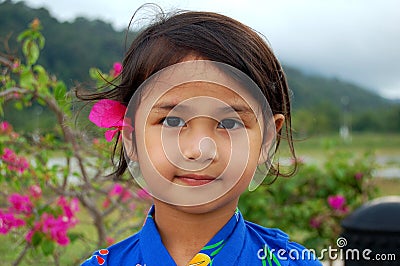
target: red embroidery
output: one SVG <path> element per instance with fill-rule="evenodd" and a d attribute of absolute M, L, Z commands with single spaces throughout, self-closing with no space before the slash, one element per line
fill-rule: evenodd
<path fill-rule="evenodd" d="M 105 263 L 105 259 L 100 256 L 96 255 L 96 258 L 99 265 L 103 265 Z"/>
<path fill-rule="evenodd" d="M 106 249 L 103 249 L 99 250 L 99 253 L 102 255 L 108 255 L 109 253 L 110 252 Z"/>

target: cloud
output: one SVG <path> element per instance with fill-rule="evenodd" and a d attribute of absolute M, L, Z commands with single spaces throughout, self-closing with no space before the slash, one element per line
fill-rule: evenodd
<path fill-rule="evenodd" d="M 221 13 L 233 17 L 257 30 L 267 37 L 277 55 L 283 62 L 311 72 L 347 80 L 379 92 L 387 97 L 400 98 L 400 32 L 398 27 L 400 20 L 398 13 L 400 9 L 400 2 L 396 0 L 384 0 L 380 1 L 368 0 L 328 0 L 324 1 L 316 0 L 286 0 L 276 1 L 254 0 L 206 0 L 202 1 L 188 0 L 160 0 L 154 1 L 167 10 L 182 9 L 212 11 Z M 44 6 L 50 9 L 51 13 L 62 20 L 70 20 L 79 15 L 91 18 L 100 18 L 113 23 L 117 28 L 121 29 L 127 26 L 132 15 L 139 6 L 147 2 L 143 0 L 134 1 L 124 0 L 117 1 L 101 0 L 62 0 L 56 1 L 34 0 L 26 0 L 28 4 L 35 7 Z"/>

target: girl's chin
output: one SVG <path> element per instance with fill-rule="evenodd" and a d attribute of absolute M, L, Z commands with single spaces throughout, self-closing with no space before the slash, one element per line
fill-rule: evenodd
<path fill-rule="evenodd" d="M 183 213 L 190 214 L 197 214 L 195 215 L 207 214 L 207 215 L 212 213 L 228 209 L 233 211 L 235 210 L 239 200 L 239 198 L 234 195 L 225 194 L 225 195 L 211 201 L 197 205 L 185 206 L 177 204 L 173 204 L 157 199 L 154 200 L 155 206 L 159 205 L 170 206 L 167 208 L 171 208 Z"/>

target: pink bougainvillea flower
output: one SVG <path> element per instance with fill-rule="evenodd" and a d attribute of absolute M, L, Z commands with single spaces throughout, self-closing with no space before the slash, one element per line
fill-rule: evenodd
<path fill-rule="evenodd" d="M 22 174 L 28 167 L 29 169 L 29 164 L 27 160 L 23 157 L 21 156 L 17 156 L 14 151 L 8 148 L 4 148 L 1 158 L 8 166 L 7 166 L 9 170 L 14 171 L 15 171 Z"/>
<path fill-rule="evenodd" d="M 33 233 L 34 235 L 35 231 L 36 230 L 32 229 L 30 230 L 29 230 L 25 237 L 25 240 L 29 243 L 33 242 L 32 241 Z"/>
<path fill-rule="evenodd" d="M 123 68 L 121 63 L 119 62 L 115 62 L 113 65 L 113 76 L 116 77 L 121 73 Z"/>
<path fill-rule="evenodd" d="M 361 172 L 357 172 L 354 176 L 355 179 L 357 180 L 361 180 L 363 177 L 363 173 Z"/>
<path fill-rule="evenodd" d="M 346 204 L 346 200 L 344 196 L 340 195 L 331 195 L 333 196 L 329 196 L 327 200 L 330 207 L 335 210 L 342 211 L 346 212 L 348 208 L 347 208 L 345 204 Z"/>
<path fill-rule="evenodd" d="M 34 227 L 30 230 L 28 232 L 25 237 L 25 240 L 29 243 L 33 242 L 32 241 L 32 236 L 33 236 L 35 232 L 40 231 L 40 230 L 42 226 L 42 222 L 41 221 L 37 221 L 34 223 Z"/>
<path fill-rule="evenodd" d="M 97 145 L 96 146 L 100 144 L 100 140 L 98 138 L 94 138 L 92 141 L 93 145 Z"/>
<path fill-rule="evenodd" d="M 134 211 L 136 208 L 136 204 L 134 203 L 132 203 L 129 205 L 129 209 L 132 211 Z"/>
<path fill-rule="evenodd" d="M 15 69 L 19 67 L 20 66 L 20 62 L 19 61 L 15 61 L 12 65 L 12 68 Z"/>
<path fill-rule="evenodd" d="M 146 189 L 140 188 L 142 189 L 138 189 L 136 193 L 136 196 L 140 199 L 144 200 L 148 200 L 151 199 L 151 195 L 148 193 Z"/>
<path fill-rule="evenodd" d="M 106 242 L 107 246 L 109 246 L 115 243 L 116 242 L 114 238 L 107 236 L 106 238 Z"/>
<path fill-rule="evenodd" d="M 41 225 L 39 229 L 57 243 L 62 246 L 65 246 L 69 244 L 69 239 L 67 235 L 68 230 L 72 227 L 76 225 L 76 221 L 70 220 L 66 217 L 64 216 L 60 216 L 56 218 L 53 216 L 49 214 L 46 213 L 42 215 Z"/>
<path fill-rule="evenodd" d="M 7 234 L 11 229 L 23 226 L 25 225 L 25 221 L 21 219 L 15 217 L 13 213 L 7 213 L 3 212 L 0 208 L 0 234 Z"/>
<path fill-rule="evenodd" d="M 111 196 L 116 196 L 122 194 L 123 190 L 124 192 L 124 188 L 121 184 L 117 183 L 116 183 L 109 192 L 108 195 Z"/>
<path fill-rule="evenodd" d="M 33 207 L 33 205 L 30 200 L 28 196 L 22 195 L 15 193 L 8 197 L 8 201 L 9 201 L 11 205 L 9 209 L 10 211 L 11 212 L 28 214 L 32 213 Z"/>
<path fill-rule="evenodd" d="M 40 187 L 40 186 L 37 185 L 33 185 L 29 187 L 29 193 L 31 197 L 35 199 L 39 199 L 42 195 L 42 191 Z"/>
<path fill-rule="evenodd" d="M 63 212 L 63 218 L 64 216 L 67 220 L 67 222 L 71 222 L 74 220 L 74 216 L 77 211 L 79 211 L 79 200 L 75 198 L 71 199 L 71 201 L 69 202 L 63 197 L 62 196 L 58 199 L 57 204 L 62 208 Z"/>
<path fill-rule="evenodd" d="M 64 220 L 62 216 L 56 218 L 46 213 L 42 215 L 42 231 L 49 236 L 60 245 L 64 246 L 69 244 L 69 240 L 67 236 L 67 230 L 68 230 L 70 226 L 68 222 Z"/>
<path fill-rule="evenodd" d="M 118 196 L 120 197 L 122 202 L 126 202 L 127 201 L 133 197 L 131 192 L 120 184 L 116 183 L 113 187 L 109 192 L 108 195 L 109 197 Z M 108 206 L 110 202 L 105 201 L 104 203 L 107 207 Z"/>
<path fill-rule="evenodd" d="M 110 206 L 111 202 L 110 198 L 107 197 L 103 202 L 102 205 L 103 208 L 108 208 Z"/>
<path fill-rule="evenodd" d="M 321 219 L 318 217 L 314 217 L 310 219 L 309 223 L 312 228 L 318 229 L 321 225 Z"/>
<path fill-rule="evenodd" d="M 126 202 L 130 199 L 134 197 L 133 196 L 131 192 L 127 189 L 125 189 L 121 196 L 121 200 L 122 202 Z"/>
<path fill-rule="evenodd" d="M 7 134 L 11 132 L 12 131 L 12 127 L 7 121 L 4 121 L 0 122 L 0 134 Z"/>
<path fill-rule="evenodd" d="M 123 126 L 123 120 L 126 110 L 126 106 L 117 101 L 105 99 L 99 101 L 93 106 L 89 115 L 89 120 L 99 127 L 104 128 L 110 128 L 112 129 L 105 132 L 105 138 L 109 143 L 117 133 L 122 130 Z"/>
<path fill-rule="evenodd" d="M 41 232 L 45 234 L 47 238 L 51 239 L 58 244 L 62 246 L 67 246 L 70 242 L 67 234 L 69 229 L 75 226 L 78 222 L 74 214 L 79 210 L 78 199 L 74 198 L 69 201 L 64 197 L 60 197 L 57 201 L 57 205 L 61 207 L 62 211 L 62 214 L 58 216 L 53 216 L 53 214 L 45 213 L 42 214 L 39 221 L 36 221 L 33 228 L 29 231 L 25 237 L 26 241 L 30 243 L 35 232 Z"/>
<path fill-rule="evenodd" d="M 78 198 L 72 198 L 70 202 L 70 205 L 69 206 L 71 210 L 75 213 L 79 211 L 79 202 Z"/>
<path fill-rule="evenodd" d="M 122 202 L 126 202 L 133 198 L 133 196 L 130 190 L 122 186 L 121 184 L 117 183 L 110 189 L 110 190 L 108 193 L 108 197 L 104 200 L 102 205 L 104 209 L 105 208 L 108 208 L 110 205 L 113 197 L 116 198 Z"/>

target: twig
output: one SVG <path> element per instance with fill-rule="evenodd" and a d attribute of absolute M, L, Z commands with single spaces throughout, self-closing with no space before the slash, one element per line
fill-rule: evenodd
<path fill-rule="evenodd" d="M 19 254 L 18 258 L 14 261 L 12 265 L 15 266 L 19 265 L 26 254 L 30 246 L 30 245 L 31 244 L 27 243 L 24 248 L 22 252 Z"/>
<path fill-rule="evenodd" d="M 7 100 L 12 94 L 12 98 L 16 98 L 14 96 L 15 93 L 22 94 L 34 93 L 33 91 L 17 87 L 12 87 L 4 91 L 1 91 L 0 93 L 0 97 L 5 97 Z"/>
<path fill-rule="evenodd" d="M 7 66 L 7 67 L 11 68 L 13 66 L 13 62 L 8 59 L 8 58 L 1 56 L 0 57 L 0 63 Z"/>
<path fill-rule="evenodd" d="M 90 214 L 92 218 L 94 224 L 97 230 L 98 237 L 98 241 L 97 245 L 100 247 L 101 246 L 105 243 L 106 239 L 106 230 L 104 224 L 104 218 L 99 210 L 96 206 L 93 201 L 88 198 L 82 193 L 77 195 L 78 198 L 84 207 L 86 207 Z"/>

